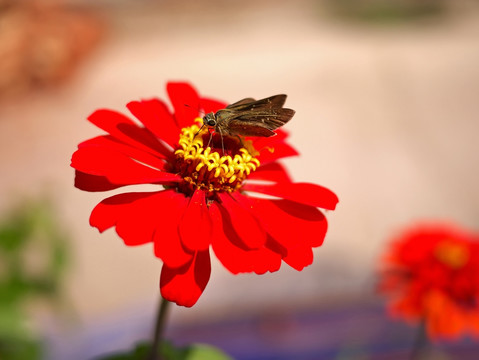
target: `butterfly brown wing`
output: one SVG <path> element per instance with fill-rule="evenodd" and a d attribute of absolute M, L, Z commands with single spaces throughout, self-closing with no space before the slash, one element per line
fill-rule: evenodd
<path fill-rule="evenodd" d="M 269 137 L 275 135 L 274 129 L 275 130 L 285 124 L 294 116 L 295 112 L 294 110 L 285 108 L 278 108 L 276 109 L 251 111 L 241 112 L 235 115 L 228 123 L 228 128 L 230 133 L 246 136 L 256 136 Z"/>
<path fill-rule="evenodd" d="M 238 101 L 234 103 L 227 106 L 226 108 L 231 109 L 239 108 L 241 106 L 239 105 L 244 105 L 252 103 L 256 101 L 254 98 L 245 98 L 243 99 Z"/>
<path fill-rule="evenodd" d="M 229 105 L 224 109 L 217 111 L 215 115 L 217 122 L 216 129 L 221 133 L 225 135 L 255 136 L 268 137 L 275 135 L 275 130 L 288 122 L 295 114 L 295 110 L 283 108 L 287 95 L 280 94 L 259 100 L 255 100 L 252 98 L 246 98 Z"/>
<path fill-rule="evenodd" d="M 227 106 L 226 108 L 236 111 L 247 111 L 265 109 L 277 108 L 281 108 L 284 104 L 286 100 L 287 95 L 283 94 L 279 94 L 281 95 L 276 95 L 266 98 L 258 100 L 254 100 L 253 98 L 246 98 L 234 103 Z"/>
<path fill-rule="evenodd" d="M 276 133 L 263 126 L 257 124 L 253 124 L 239 120 L 234 120 L 229 123 L 228 129 L 229 135 L 253 136 L 266 137 L 270 137 L 276 135 Z"/>

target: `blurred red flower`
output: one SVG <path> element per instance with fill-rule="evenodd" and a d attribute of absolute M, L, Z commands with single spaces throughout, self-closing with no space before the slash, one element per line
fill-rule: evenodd
<path fill-rule="evenodd" d="M 381 278 L 379 290 L 386 294 L 392 295 L 390 309 L 392 314 L 413 321 L 424 321 L 428 335 L 432 339 L 446 338 L 453 339 L 465 334 L 479 335 L 479 235 L 445 224 L 429 224 L 415 227 L 405 231 L 394 242 L 381 263 Z"/>
<path fill-rule="evenodd" d="M 278 130 L 278 135 L 270 138 L 245 138 L 242 145 L 237 139 L 224 137 L 224 154 L 220 137 L 215 133 L 212 138 L 206 128 L 197 136 L 200 109 L 206 113 L 224 108 L 227 104 L 214 100 L 200 97 L 194 88 L 186 83 L 169 83 L 166 88 L 175 112 L 170 111 L 165 103 L 157 99 L 130 102 L 127 107 L 141 124 L 117 112 L 104 109 L 95 111 L 88 120 L 108 133 L 80 143 L 72 158 L 72 167 L 76 168 L 75 187 L 87 191 L 105 191 L 128 185 L 143 184 L 160 185 L 164 188 L 149 192 L 128 192 L 108 197 L 95 207 L 90 218 L 90 224 L 102 232 L 113 226 L 126 245 L 138 245 L 154 242 L 154 254 L 163 261 L 160 283 L 162 297 L 183 306 L 193 306 L 204 290 L 210 277 L 210 246 L 223 265 L 234 274 L 245 272 L 263 273 L 277 271 L 283 261 L 299 271 L 313 262 L 312 248 L 322 245 L 327 228 L 327 220 L 317 207 L 333 210 L 339 200 L 334 193 L 319 185 L 292 182 L 287 172 L 277 160 L 298 153 L 286 142 L 287 132 Z M 266 194 L 269 198 L 259 197 L 250 192 Z"/>

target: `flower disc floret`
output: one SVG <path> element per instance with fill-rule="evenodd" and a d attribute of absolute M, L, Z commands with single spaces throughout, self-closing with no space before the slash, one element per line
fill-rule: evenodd
<path fill-rule="evenodd" d="M 238 140 L 224 137 L 222 140 L 215 134 L 214 138 L 206 128 L 198 133 L 199 128 L 196 124 L 191 126 L 183 128 L 180 135 L 179 144 L 180 148 L 175 151 L 176 159 L 176 170 L 184 178 L 184 183 L 180 185 L 181 191 L 187 194 L 199 189 L 203 190 L 210 193 L 223 192 L 232 192 L 238 190 L 241 186 L 246 177 L 256 170 L 260 164 L 259 160 L 250 154 L 250 152 Z M 217 148 L 218 140 L 224 144 L 224 148 Z M 205 146 L 205 140 L 213 146 Z M 223 155 L 219 154 L 224 151 Z"/>
<path fill-rule="evenodd" d="M 435 257 L 442 263 L 452 269 L 459 269 L 464 267 L 467 263 L 470 257 L 469 250 L 464 244 L 458 243 L 460 244 L 455 243 L 451 240 L 444 240 L 438 243 L 434 251 Z"/>

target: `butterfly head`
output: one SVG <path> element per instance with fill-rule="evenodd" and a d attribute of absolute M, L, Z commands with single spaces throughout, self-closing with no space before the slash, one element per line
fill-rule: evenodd
<path fill-rule="evenodd" d="M 211 112 L 207 114 L 203 117 L 203 124 L 209 127 L 214 127 L 217 125 L 217 121 L 213 112 Z"/>

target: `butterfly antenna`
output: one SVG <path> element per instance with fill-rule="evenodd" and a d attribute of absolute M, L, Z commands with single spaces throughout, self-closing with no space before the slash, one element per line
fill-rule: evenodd
<path fill-rule="evenodd" d="M 199 108 L 196 108 L 187 104 L 184 104 L 185 107 L 188 107 L 197 111 L 200 113 L 203 113 L 201 114 L 205 115 L 205 112 L 198 107 Z"/>

